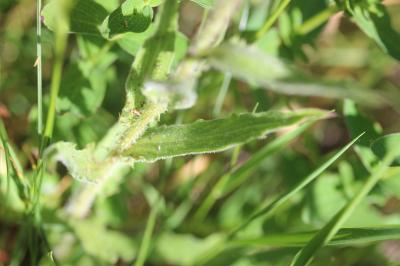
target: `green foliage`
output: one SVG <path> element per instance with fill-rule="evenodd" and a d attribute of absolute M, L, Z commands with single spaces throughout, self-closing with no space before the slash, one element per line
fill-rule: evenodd
<path fill-rule="evenodd" d="M 238 115 L 225 119 L 220 119 L 209 121 L 198 121 L 192 124 L 161 127 L 151 129 L 123 154 L 126 156 L 130 156 L 139 161 L 153 161 L 178 156 L 222 151 L 232 147 L 249 141 L 253 139 L 262 137 L 266 134 L 277 130 L 283 127 L 292 125 L 310 118 L 315 120 L 322 117 L 327 113 L 317 110 L 306 110 L 289 113 L 285 113 L 272 111 L 263 113 Z"/>
<path fill-rule="evenodd" d="M 328 244 L 329 245 L 339 246 L 344 245 L 349 245 L 364 244 L 370 242 L 398 239 L 400 232 L 398 226 L 380 226 L 382 227 L 370 228 L 341 228 Z M 315 231 L 312 232 L 280 234 L 270 235 L 261 238 L 247 239 L 237 239 L 232 241 L 231 245 L 236 246 L 276 247 L 300 247 L 305 245 L 316 233 Z"/>
<path fill-rule="evenodd" d="M 387 155 L 391 153 L 394 153 L 396 157 L 394 160 L 394 164 L 399 165 L 400 163 L 400 159 L 399 155 L 400 151 L 400 134 L 398 133 L 393 133 L 395 134 L 391 134 L 383 136 L 375 140 L 372 144 L 372 151 L 381 159 L 382 159 Z"/>
<path fill-rule="evenodd" d="M 127 0 L 119 7 L 110 13 L 98 2 L 91 0 L 85 0 L 81 1 L 76 1 L 70 12 L 70 18 L 69 31 L 74 33 L 95 35 L 102 36 L 106 38 L 111 38 L 118 34 L 130 32 L 144 32 L 150 25 L 152 19 L 153 13 L 152 7 L 143 1 L 139 1 Z M 48 28 L 55 30 L 59 15 L 58 10 L 59 0 L 53 0 L 43 9 L 42 14 L 44 18 L 44 22 Z"/>
<path fill-rule="evenodd" d="M 226 43 L 212 50 L 209 55 L 210 64 L 219 70 L 231 72 L 235 77 L 253 84 L 275 92 L 292 95 L 309 96 L 315 96 L 344 99 L 349 98 L 363 104 L 378 105 L 384 100 L 380 97 L 367 91 L 355 89 L 349 89 L 347 84 L 342 82 L 330 82 L 320 81 L 316 78 L 309 77 L 283 60 L 271 55 L 264 53 L 255 47 L 249 46 L 242 44 Z M 233 58 L 232 54 L 236 54 Z"/>
<path fill-rule="evenodd" d="M 382 50 L 398 60 L 400 60 L 400 49 L 398 44 L 400 40 L 400 33 L 395 30 L 392 26 L 390 17 L 385 7 L 381 1 L 374 0 L 370 1 L 366 0 L 362 1 L 346 0 L 345 2 L 346 10 L 351 16 L 352 18 L 362 31 L 377 43 Z"/>
<path fill-rule="evenodd" d="M 361 0 L 282 0 L 262 1 L 228 0 L 54 0 L 42 1 L 5 1 L 0 3 L 0 199 L 2 203 L 0 207 L 0 265 L 246 265 L 253 266 L 308 265 L 399 265 L 397 241 L 400 237 L 400 161 L 399 82 L 398 78 L 400 7 L 395 1 Z"/>

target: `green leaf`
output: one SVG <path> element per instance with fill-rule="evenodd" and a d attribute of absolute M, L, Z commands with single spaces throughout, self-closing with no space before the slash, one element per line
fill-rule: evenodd
<path fill-rule="evenodd" d="M 328 245 L 339 246 L 347 246 L 361 244 L 365 244 L 373 242 L 396 239 L 400 239 L 400 226 L 396 225 L 397 226 L 383 226 L 360 228 L 341 228 L 328 244 Z M 304 246 L 318 231 L 312 231 L 312 232 L 281 234 L 269 234 L 266 236 L 257 238 L 237 239 L 230 241 L 232 245 L 259 247 L 293 247 Z"/>
<path fill-rule="evenodd" d="M 95 112 L 100 106 L 105 96 L 107 81 L 107 77 L 103 71 L 97 69 L 89 70 L 84 63 L 80 62 L 79 63 L 70 65 L 65 74 L 63 80 L 60 90 L 60 94 L 57 100 L 57 111 L 62 112 L 69 111 L 79 115 L 89 115 Z"/>
<path fill-rule="evenodd" d="M 232 73 L 233 76 L 241 80 L 247 81 L 250 85 L 254 85 L 279 93 L 291 95 L 308 96 L 343 99 L 349 98 L 361 103 L 371 105 L 377 105 L 383 102 L 382 97 L 368 90 L 357 89 L 355 85 L 351 83 L 352 89 L 346 88 L 349 86 L 345 83 L 321 81 L 314 77 L 309 77 L 293 66 L 277 57 L 263 52 L 255 46 L 247 46 L 243 44 L 230 42 L 221 45 L 214 49 L 208 54 L 211 66 L 219 70 Z"/>
<path fill-rule="evenodd" d="M 153 14 L 153 10 L 150 5 L 146 4 L 143 0 L 140 1 L 136 0 L 127 0 L 118 8 L 111 13 L 104 21 L 102 27 L 102 34 L 107 38 L 111 38 L 116 35 L 128 32 L 134 32 L 138 33 L 143 32 L 150 26 L 152 20 Z"/>
<path fill-rule="evenodd" d="M 70 32 L 84 34 L 89 34 L 100 35 L 99 28 L 106 17 L 107 17 L 108 13 L 106 9 L 98 3 L 92 0 L 77 0 L 70 13 Z M 42 14 L 44 18 L 44 22 L 46 26 L 50 29 L 54 31 L 55 30 L 57 21 L 59 17 L 58 10 L 59 0 L 53 0 L 46 5 L 43 9 Z"/>
<path fill-rule="evenodd" d="M 93 256 L 109 263 L 110 264 L 116 264 L 119 258 L 125 261 L 129 261 L 133 260 L 137 252 L 136 245 L 134 241 L 128 237 L 116 231 L 109 230 L 101 223 L 92 219 L 90 220 L 74 220 L 70 219 L 68 223 L 73 229 L 79 240 L 81 241 L 83 249 L 89 254 Z"/>
<path fill-rule="evenodd" d="M 136 55 L 139 50 L 143 45 L 147 39 L 153 35 L 156 29 L 152 23 L 147 29 L 146 31 L 139 33 L 129 32 L 124 34 L 122 38 L 118 38 L 117 41 L 118 45 L 127 52 L 132 55 Z"/>
<path fill-rule="evenodd" d="M 372 143 L 375 139 L 379 137 L 380 131 L 379 124 L 375 123 L 363 115 L 358 111 L 356 106 L 354 102 L 350 100 L 344 100 L 343 111 L 345 118 L 346 125 L 352 138 L 364 132 L 366 133 L 363 138 L 355 145 L 354 149 L 357 153 L 366 169 L 371 170 L 377 159 L 371 150 L 370 147 Z"/>
<path fill-rule="evenodd" d="M 110 158 L 100 162 L 95 158 L 94 145 L 91 145 L 81 150 L 76 149 L 76 145 L 69 142 L 58 142 L 49 147 L 46 151 L 46 156 L 51 157 L 65 165 L 65 166 L 72 177 L 82 182 L 95 183 L 111 176 L 118 176 L 122 167 L 129 164 L 126 160 L 119 160 L 116 158 Z"/>
<path fill-rule="evenodd" d="M 189 234 L 178 234 L 167 232 L 160 235 L 155 247 L 158 253 L 164 261 L 172 265 L 194 265 L 195 258 L 200 255 L 210 247 L 214 245 L 221 239 L 221 235 L 214 234 L 202 239 L 201 239 Z"/>
<path fill-rule="evenodd" d="M 102 5 L 92 0 L 80 0 L 75 2 L 75 4 L 71 10 L 70 15 L 70 20 L 69 31 L 73 33 L 97 35 L 107 38 L 111 38 L 116 35 L 128 32 L 143 32 L 150 26 L 153 15 L 153 11 L 150 5 L 146 4 L 144 0 L 127 0 L 110 14 L 107 11 Z M 54 30 L 59 16 L 57 5 L 59 5 L 58 0 L 54 0 L 45 6 L 42 12 L 45 24 L 49 29 Z"/>
<path fill-rule="evenodd" d="M 394 161 L 394 165 L 399 166 L 400 164 L 400 133 L 392 133 L 394 134 L 389 134 L 381 137 L 377 139 L 372 143 L 372 147 L 371 148 L 375 155 L 381 159 L 383 159 L 388 153 L 392 152 L 396 154 L 396 157 Z"/>
<path fill-rule="evenodd" d="M 215 2 L 215 0 L 192 0 L 190 1 L 194 2 L 199 5 L 203 7 L 203 8 L 210 9 L 214 6 Z"/>
<path fill-rule="evenodd" d="M 123 155 L 130 156 L 136 160 L 150 162 L 171 157 L 203 153 L 218 152 L 263 136 L 268 133 L 275 131 L 281 128 L 301 122 L 308 119 L 319 119 L 328 113 L 315 109 L 306 109 L 297 111 L 289 112 L 272 111 L 254 114 L 249 113 L 232 116 L 226 119 L 219 119 L 207 121 L 198 121 L 194 123 L 183 125 L 163 126 L 151 129 L 130 148 Z"/>
<path fill-rule="evenodd" d="M 381 1 L 364 1 L 363 3 L 359 3 L 356 1 L 351 1 L 349 0 L 346 6 L 349 13 L 352 17 L 354 21 L 362 31 L 377 43 L 382 50 L 398 60 L 400 60 L 400 34 L 392 27 L 390 17 L 385 7 Z"/>

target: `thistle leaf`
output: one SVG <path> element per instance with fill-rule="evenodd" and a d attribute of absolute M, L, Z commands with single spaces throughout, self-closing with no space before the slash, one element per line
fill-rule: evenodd
<path fill-rule="evenodd" d="M 319 119 L 325 116 L 327 112 L 316 109 L 307 109 L 298 111 L 288 112 L 272 111 L 254 114 L 248 113 L 238 115 L 234 115 L 228 118 L 205 121 L 201 120 L 190 124 L 167 126 L 163 126 L 148 130 L 133 146 L 125 151 L 123 155 L 133 157 L 134 160 L 149 162 L 172 157 L 185 155 L 206 153 L 222 151 L 257 138 L 263 137 L 268 133 L 273 132 L 277 130 L 306 120 Z"/>

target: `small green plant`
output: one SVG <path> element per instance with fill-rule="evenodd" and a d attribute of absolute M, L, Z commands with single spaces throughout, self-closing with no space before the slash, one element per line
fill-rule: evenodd
<path fill-rule="evenodd" d="M 27 118 L 31 128 L 26 141 L 19 142 L 8 128 L 7 117 L 0 124 L 2 166 L 0 170 L 1 222 L 19 228 L 10 236 L 12 244 L 3 250 L 11 255 L 0 264 L 28 265 L 320 265 L 328 263 L 324 256 L 337 257 L 330 265 L 352 265 L 365 262 L 365 257 L 345 255 L 357 248 L 377 265 L 397 261 L 391 257 L 368 252 L 370 247 L 378 251 L 382 242 L 400 239 L 400 216 L 398 211 L 387 211 L 388 198 L 400 199 L 398 191 L 400 142 L 398 118 L 390 130 L 364 116 L 363 112 L 389 107 L 398 112 L 398 83 L 385 82 L 384 69 L 398 68 L 400 36 L 396 29 L 400 21 L 389 12 L 399 12 L 399 6 L 376 0 L 294 1 L 195 0 L 191 1 L 165 0 L 53 0 L 44 2 L 37 0 L 36 47 L 37 95 Z M 7 26 L 4 35 L 22 46 L 22 41 L 13 35 Z M 346 33 L 357 41 L 354 48 L 347 48 Z M 340 70 L 357 78 L 346 79 L 331 73 Z M 351 29 L 340 34 L 338 24 L 341 20 Z M 330 143 L 339 140 L 323 152 L 323 142 Z M 0 85 L 6 87 L 16 81 L 8 79 Z M 328 128 L 339 120 L 343 122 L 343 126 Z M 1 10 L 12 8 L 14 4 L 7 2 Z M 370 89 L 381 83 L 381 90 Z M 324 38 L 333 44 L 323 44 Z M 43 95 L 43 87 L 50 92 Z"/>

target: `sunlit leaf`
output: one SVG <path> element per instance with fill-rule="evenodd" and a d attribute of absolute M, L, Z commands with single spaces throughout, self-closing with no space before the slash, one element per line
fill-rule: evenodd
<path fill-rule="evenodd" d="M 116 35 L 128 32 L 144 32 L 149 26 L 151 22 L 153 14 L 152 8 L 142 0 L 127 0 L 110 14 L 108 12 L 104 7 L 94 0 L 80 0 L 75 3 L 70 12 L 70 20 L 69 31 L 73 33 L 97 35 L 107 38 L 111 38 Z M 45 6 L 42 12 L 45 24 L 49 29 L 54 30 L 59 17 L 57 5 L 59 5 L 58 0 L 54 0 Z"/>
<path fill-rule="evenodd" d="M 366 35 L 375 41 L 382 50 L 398 60 L 400 60 L 400 33 L 395 30 L 392 26 L 390 17 L 384 5 L 379 1 L 364 1 L 364 3 L 359 3 L 356 1 L 348 1 L 347 9 L 354 21 Z"/>
<path fill-rule="evenodd" d="M 263 137 L 268 133 L 275 131 L 278 129 L 304 121 L 308 119 L 315 119 L 322 118 L 327 112 L 315 109 L 306 109 L 292 112 L 284 112 L 274 111 L 252 114 L 245 114 L 235 115 L 225 119 L 219 119 L 208 121 L 200 121 L 190 124 L 157 127 L 150 130 L 142 137 L 130 148 L 123 155 L 130 156 L 139 161 L 154 161 L 160 159 L 184 155 L 216 152 L 221 151 L 257 138 Z"/>
<path fill-rule="evenodd" d="M 117 34 L 128 32 L 137 32 L 135 33 L 143 32 L 149 27 L 152 20 L 153 15 L 153 11 L 150 5 L 146 4 L 145 1 L 127 0 L 118 8 L 111 13 L 105 20 L 102 26 L 102 34 L 108 38 L 111 38 Z"/>

